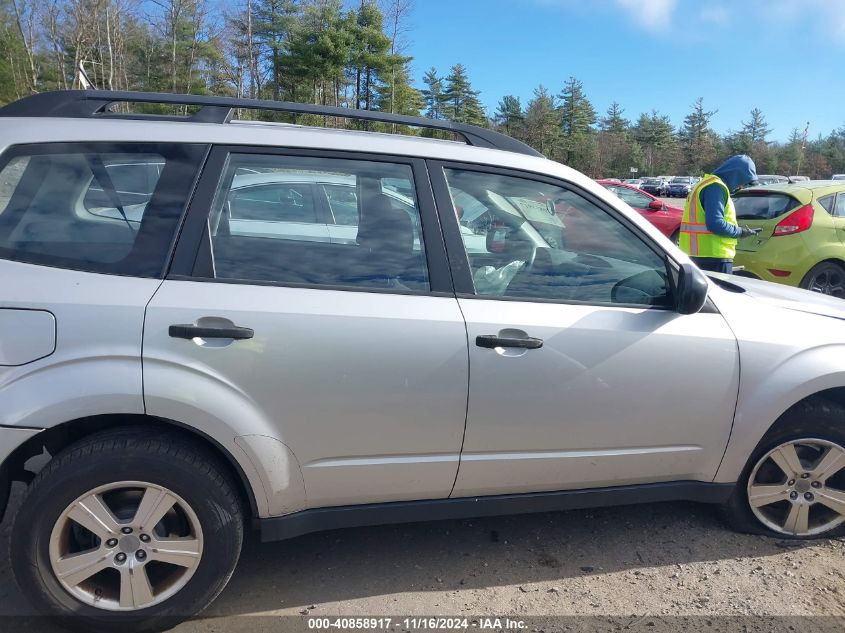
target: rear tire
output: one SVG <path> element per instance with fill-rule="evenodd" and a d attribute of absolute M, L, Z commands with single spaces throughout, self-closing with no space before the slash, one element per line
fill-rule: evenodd
<path fill-rule="evenodd" d="M 817 397 L 797 404 L 784 414 L 758 445 L 748 462 L 729 501 L 723 507 L 723 514 L 730 525 L 738 531 L 790 539 L 828 538 L 845 533 L 845 407 Z"/>
<path fill-rule="evenodd" d="M 832 261 L 826 261 L 818 264 L 811 268 L 802 280 L 799 287 L 827 295 L 845 299 L 845 268 L 839 263 Z"/>
<path fill-rule="evenodd" d="M 243 537 L 243 519 L 239 496 L 215 456 L 178 435 L 148 431 L 116 430 L 86 438 L 62 451 L 37 475 L 27 491 L 13 524 L 9 552 L 15 577 L 21 591 L 42 613 L 60 618 L 63 625 L 87 631 L 154 631 L 169 628 L 207 607 L 228 583 L 238 559 Z"/>

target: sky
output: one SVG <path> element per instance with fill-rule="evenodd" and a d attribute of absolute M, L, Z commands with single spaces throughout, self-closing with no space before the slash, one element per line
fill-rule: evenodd
<path fill-rule="evenodd" d="M 710 123 L 719 134 L 738 130 L 752 108 L 760 108 L 772 130 L 769 140 L 785 141 L 795 127 L 802 131 L 808 122 L 810 140 L 845 126 L 845 0 L 416 0 L 409 18 L 406 54 L 413 56 L 414 82 L 421 87 L 423 73 L 432 66 L 444 77 L 452 64 L 461 62 L 490 115 L 504 94 L 517 95 L 525 107 L 539 83 L 558 95 L 569 75 L 579 79 L 600 117 L 615 99 L 625 110 L 625 117 L 635 122 L 640 113 L 655 109 L 668 116 L 678 128 L 698 97 L 703 97 L 706 110 L 717 110 Z"/>

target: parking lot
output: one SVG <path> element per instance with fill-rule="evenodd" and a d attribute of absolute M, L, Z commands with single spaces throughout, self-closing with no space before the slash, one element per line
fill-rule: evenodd
<path fill-rule="evenodd" d="M 203 617 L 176 627 L 179 632 L 307 630 L 308 617 L 378 615 L 391 617 L 445 615 L 472 618 L 516 616 L 527 618 L 526 630 L 603 630 L 842 631 L 845 624 L 845 538 L 804 543 L 732 533 L 722 525 L 713 507 L 689 503 L 668 503 L 533 515 L 362 528 L 316 534 L 284 542 L 262 544 L 253 536 L 246 541 L 242 560 L 229 586 Z M 0 527 L 0 616 L 0 629 L 20 631 L 52 631 L 47 622 L 22 618 L 34 613 L 13 585 L 7 559 L 9 518 Z"/>

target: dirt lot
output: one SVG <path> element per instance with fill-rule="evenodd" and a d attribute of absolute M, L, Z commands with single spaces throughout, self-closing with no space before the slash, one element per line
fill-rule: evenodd
<path fill-rule="evenodd" d="M 252 537 L 247 541 L 240 566 L 228 587 L 203 618 L 178 626 L 179 633 L 207 632 L 307 630 L 308 617 L 374 615 L 395 617 L 433 615 L 467 616 L 471 628 L 479 627 L 487 616 L 522 618 L 525 631 L 574 630 L 843 631 L 845 626 L 845 539 L 820 540 L 809 544 L 732 533 L 722 526 L 712 507 L 688 503 L 671 503 L 523 516 L 352 529 L 312 535 L 285 542 L 262 544 Z M 0 616 L 30 616 L 33 612 L 14 586 L 5 553 L 0 561 Z M 0 628 L 18 631 L 50 630 L 46 622 L 9 617 L 0 617 Z M 6 552 L 9 518 L 0 527 L 0 551 Z M 394 621 L 392 630 L 423 629 Z"/>

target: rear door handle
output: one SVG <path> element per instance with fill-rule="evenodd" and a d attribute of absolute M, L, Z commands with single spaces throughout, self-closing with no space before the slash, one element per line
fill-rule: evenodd
<path fill-rule="evenodd" d="M 492 348 L 503 347 L 533 349 L 537 349 L 543 347 L 543 340 L 538 338 L 529 337 L 525 338 L 507 337 L 500 337 L 496 335 L 480 335 L 476 337 L 476 345 L 480 347 L 494 349 Z"/>
<path fill-rule="evenodd" d="M 254 330 L 250 328 L 235 326 L 202 326 L 191 324 L 174 324 L 169 327 L 169 336 L 175 338 L 191 339 L 196 338 L 207 338 L 230 339 L 241 340 L 254 338 Z"/>

